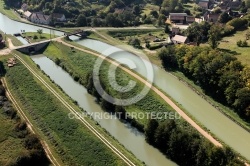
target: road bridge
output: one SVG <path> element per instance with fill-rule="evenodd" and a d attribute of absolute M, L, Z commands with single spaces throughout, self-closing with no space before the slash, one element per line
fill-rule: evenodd
<path fill-rule="evenodd" d="M 43 40 L 45 41 L 41 41 L 39 42 L 33 43 L 26 45 L 19 46 L 12 48 L 15 50 L 19 51 L 23 53 L 28 54 L 35 52 L 37 52 L 41 50 L 47 46 L 50 42 L 52 40 Z"/>

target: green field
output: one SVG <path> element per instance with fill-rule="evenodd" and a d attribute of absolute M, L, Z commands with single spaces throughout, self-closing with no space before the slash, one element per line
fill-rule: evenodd
<path fill-rule="evenodd" d="M 25 32 L 23 35 L 27 38 L 28 38 L 31 43 L 37 42 L 45 40 L 52 39 L 58 36 L 54 35 L 52 35 L 45 33 L 40 34 L 36 32 Z M 33 37 L 36 36 L 37 38 L 37 39 Z"/>
<path fill-rule="evenodd" d="M 77 120 L 72 120 L 67 117 L 69 112 L 36 78 L 19 62 L 14 68 L 6 68 L 7 72 L 5 76 L 12 94 L 13 93 L 17 100 L 28 115 L 33 123 L 41 130 L 42 138 L 48 141 L 52 147 L 54 153 L 63 161 L 64 165 L 101 165 L 99 166 L 108 165 L 125 165 L 123 161 L 119 158 L 105 145 Z M 30 57 L 24 57 L 30 64 L 31 62 Z M 123 148 L 119 145 L 125 155 L 126 153 L 132 156 L 132 155 L 122 149 Z M 134 160 L 137 165 L 141 165 L 141 163 L 134 159 Z M 105 131 L 98 130 L 101 132 L 105 133 Z M 93 126 L 97 126 L 92 122 Z M 57 91 L 60 91 L 57 87 Z M 64 96 L 62 92 L 60 93 Z"/>
<path fill-rule="evenodd" d="M 246 39 L 245 35 L 246 33 L 249 29 L 248 27 L 248 30 L 240 31 L 238 31 L 234 34 L 230 36 L 226 37 L 223 38 L 220 42 L 219 48 L 224 49 L 224 50 L 232 53 L 236 56 L 238 60 L 242 62 L 242 63 L 247 65 L 250 66 L 250 47 L 238 47 L 236 43 L 237 41 L 242 40 L 242 41 Z M 250 42 L 248 41 L 247 41 L 249 46 L 250 46 Z"/>
<path fill-rule="evenodd" d="M 98 30 L 98 32 L 91 33 L 88 37 L 89 38 L 102 41 L 111 45 L 115 45 L 117 46 L 122 45 L 125 50 L 133 53 L 136 54 L 139 52 L 143 53 L 148 56 L 149 60 L 154 64 L 161 66 L 161 62 L 157 54 L 157 51 L 160 49 L 156 50 L 152 50 L 145 49 L 145 42 L 144 38 L 145 38 L 149 37 L 149 41 L 151 41 L 151 45 L 157 44 L 159 42 L 154 43 L 153 40 L 154 38 L 155 40 L 155 36 L 159 36 L 161 38 L 167 38 L 167 35 L 161 35 L 163 34 L 163 30 L 159 29 L 151 29 L 149 30 L 142 30 L 142 32 L 139 32 L 136 30 L 111 31 L 103 30 Z M 128 44 L 128 38 L 129 40 L 130 36 L 125 36 L 127 35 L 131 32 L 134 36 L 131 37 L 137 37 L 142 40 L 141 41 L 142 49 L 135 49 L 133 46 L 129 45 Z M 113 37 L 107 33 L 112 32 L 113 32 L 113 35 L 119 35 L 120 31 L 127 39 L 125 40 L 120 40 L 119 37 Z M 139 34 L 140 35 L 136 35 L 137 31 Z M 149 33 L 153 34 L 149 36 Z M 70 44 L 74 44 L 73 42 Z"/>

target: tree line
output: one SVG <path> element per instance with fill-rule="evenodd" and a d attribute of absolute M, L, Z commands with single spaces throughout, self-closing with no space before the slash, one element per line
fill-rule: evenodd
<path fill-rule="evenodd" d="M 163 67 L 168 70 L 178 70 L 182 72 L 196 84 L 200 86 L 204 90 L 206 94 L 210 96 L 217 101 L 231 108 L 243 118 L 249 121 L 250 119 L 250 88 L 249 84 L 250 76 L 250 68 L 242 65 L 233 55 L 222 50 L 217 49 L 213 49 L 209 47 L 200 47 L 184 45 L 178 45 L 174 46 L 169 46 L 163 49 L 159 52 L 159 56 L 162 62 Z"/>
<path fill-rule="evenodd" d="M 182 166 L 191 166 L 189 165 L 196 166 L 223 166 L 228 165 L 241 166 L 245 165 L 240 161 L 238 160 L 236 155 L 229 147 L 219 148 L 221 147 L 216 147 L 202 137 L 198 134 L 191 130 L 191 131 L 185 128 L 185 124 L 179 124 L 174 120 L 167 120 L 159 123 L 156 119 L 151 119 L 146 127 L 145 131 L 146 141 L 152 145 L 156 147 L 165 155 L 178 164 Z"/>
<path fill-rule="evenodd" d="M 91 2 L 86 0 L 78 1 L 52 0 L 43 0 L 39 1 L 33 0 L 24 0 L 26 1 L 18 0 L 4 0 L 5 4 L 9 7 L 15 8 L 17 9 L 21 8 L 22 3 L 28 4 L 28 10 L 32 12 L 42 12 L 45 14 L 49 15 L 53 13 L 60 13 L 64 14 L 67 19 L 67 22 L 59 22 L 53 23 L 50 25 L 72 27 L 77 26 L 92 26 L 96 27 L 107 26 L 117 27 L 132 26 L 137 26 L 144 23 L 149 24 L 153 23 L 163 25 L 167 17 L 162 13 L 161 14 L 157 11 L 153 11 L 149 14 L 145 15 L 141 15 L 143 7 L 147 3 L 143 1 L 119 0 L 112 0 L 102 1 L 98 2 L 98 7 L 92 8 L 97 5 L 95 5 L 95 1 Z"/>

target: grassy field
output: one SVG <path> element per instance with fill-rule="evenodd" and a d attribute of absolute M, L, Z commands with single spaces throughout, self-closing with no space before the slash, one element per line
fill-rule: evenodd
<path fill-rule="evenodd" d="M 1 13 L 7 16 L 12 19 L 19 20 L 20 20 L 20 19 L 17 13 L 16 13 L 11 9 L 6 8 L 3 0 L 1 0 L 0 3 L 0 13 Z"/>
<path fill-rule="evenodd" d="M 247 65 L 250 66 L 250 47 L 238 47 L 236 43 L 237 41 L 242 40 L 242 41 L 245 40 L 246 37 L 245 36 L 246 32 L 250 29 L 242 31 L 238 31 L 234 34 L 232 36 L 224 37 L 220 43 L 219 48 L 224 49 L 224 50 L 232 53 L 235 54 L 235 55 L 239 61 L 243 62 L 242 63 Z M 248 42 L 248 45 L 250 45 L 250 41 L 246 41 Z"/>
<path fill-rule="evenodd" d="M 34 78 L 28 70 L 20 63 L 12 69 L 7 68 L 6 79 L 9 85 L 11 91 L 16 97 L 19 103 L 28 114 L 33 123 L 40 129 L 44 139 L 46 139 L 51 144 L 56 155 L 60 157 L 65 165 L 125 165 L 123 161 L 119 158 L 107 147 L 87 129 L 83 127 L 79 121 L 75 120 L 70 120 L 68 117 L 68 110 L 61 104 L 58 101 L 38 80 Z M 110 138 L 105 131 L 96 126 L 95 122 L 92 122 L 94 127 L 98 128 L 105 136 Z M 132 155 L 127 152 L 119 145 L 117 146 L 121 148 L 125 155 L 128 154 L 130 158 Z M 24 57 L 27 62 L 31 63 L 30 57 Z M 54 89 L 61 92 L 61 96 L 65 96 L 58 87 Z M 141 165 L 141 163 L 135 159 L 133 159 L 137 165 Z M 114 140 L 110 142 L 118 143 Z M 69 97 L 67 101 L 70 101 Z M 72 99 L 70 103 L 73 103 Z M 80 111 L 79 107 L 77 111 Z"/>
<path fill-rule="evenodd" d="M 89 38 L 102 41 L 111 45 L 115 45 L 117 46 L 121 45 L 126 46 L 122 49 L 126 49 L 125 50 L 133 53 L 136 54 L 139 52 L 143 53 L 148 56 L 149 60 L 153 63 L 157 65 L 161 66 L 161 62 L 159 58 L 156 53 L 157 53 L 157 50 L 153 50 L 153 51 L 146 49 L 136 49 L 132 47 L 133 46 L 127 44 L 127 43 L 123 41 L 113 37 L 109 35 L 108 34 L 106 30 L 99 30 L 98 33 L 91 33 L 91 35 L 87 37 Z M 161 33 L 161 31 L 159 30 L 155 30 L 157 32 L 154 33 Z M 143 45 L 146 43 L 144 42 L 142 45 Z M 149 31 L 155 31 L 153 30 L 151 30 Z M 144 35 L 148 35 L 146 34 L 144 33 Z M 102 36 L 98 35 L 101 34 Z M 102 37 L 104 36 L 105 38 Z M 74 44 L 73 42 L 72 44 Z"/>
<path fill-rule="evenodd" d="M 164 30 L 159 29 L 149 30 L 138 30 L 134 29 L 136 30 L 116 30 L 102 31 L 104 32 L 116 39 L 121 41 L 126 44 L 128 44 L 129 40 L 133 38 L 137 38 L 141 41 L 141 45 L 144 46 L 147 40 L 150 44 L 153 44 L 155 39 L 167 40 L 168 36 L 164 31 Z"/>
<path fill-rule="evenodd" d="M 27 32 L 23 34 L 26 38 L 28 38 L 31 43 L 37 42 L 45 40 L 52 39 L 58 36 L 54 35 L 51 35 L 46 33 L 42 33 L 41 36 L 39 33 L 35 32 Z M 36 36 L 37 36 L 37 39 L 33 37 Z"/>

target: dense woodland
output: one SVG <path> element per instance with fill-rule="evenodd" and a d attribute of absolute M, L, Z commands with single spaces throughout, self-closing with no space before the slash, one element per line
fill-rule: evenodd
<path fill-rule="evenodd" d="M 249 83 L 250 75 L 250 70 L 248 67 L 244 66 L 231 54 L 219 49 L 213 49 L 210 47 L 200 47 L 184 45 L 180 45 L 176 46 L 170 46 L 166 48 L 162 49 L 159 55 L 162 61 L 162 65 L 167 69 L 174 70 L 178 70 L 184 73 L 187 77 L 191 79 L 198 85 L 204 89 L 205 93 L 221 103 L 230 107 L 234 109 L 237 113 L 248 121 L 250 120 L 250 87 Z"/>
<path fill-rule="evenodd" d="M 177 163 L 182 166 L 223 166 L 230 165 L 239 166 L 244 164 L 238 160 L 236 155 L 230 148 L 226 147 L 222 148 L 216 147 L 206 140 L 202 138 L 197 134 L 193 132 L 186 130 L 186 128 L 177 124 L 174 120 L 169 120 L 161 122 L 156 121 L 155 119 L 151 119 L 146 127 L 145 133 L 147 142 L 148 142 L 156 147 L 161 150 L 164 154 Z"/>
<path fill-rule="evenodd" d="M 20 8 L 23 3 L 27 3 L 29 6 L 29 11 L 38 12 L 42 12 L 45 14 L 58 13 L 62 13 L 67 17 L 68 21 L 64 23 L 58 24 L 58 26 L 95 26 L 93 27 L 106 26 L 120 27 L 127 26 L 136 26 L 142 24 L 147 24 L 164 25 L 166 20 L 166 16 L 171 12 L 185 12 L 190 14 L 189 10 L 184 8 L 182 4 L 187 2 L 184 0 L 179 1 L 173 0 L 152 0 L 152 2 L 149 0 L 139 0 L 135 1 L 131 0 L 104 0 L 96 2 L 97 1 L 83 0 L 19 0 L 4 0 L 6 5 L 9 7 Z M 159 6 L 159 10 L 153 10 L 148 14 L 143 14 L 142 10 L 147 3 L 152 4 Z"/>

